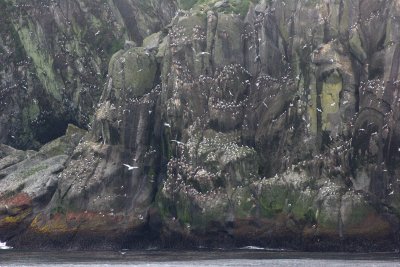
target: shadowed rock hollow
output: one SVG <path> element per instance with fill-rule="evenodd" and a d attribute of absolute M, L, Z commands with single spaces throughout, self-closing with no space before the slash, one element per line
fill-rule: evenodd
<path fill-rule="evenodd" d="M 155 246 L 164 247 L 200 246 L 215 247 L 233 247 L 251 245 L 316 250 L 392 250 L 399 246 L 400 176 L 399 79 L 400 49 L 400 3 L 394 0 L 311 1 L 307 0 L 271 1 L 139 1 L 129 0 L 98 2 L 78 0 L 65 3 L 51 2 L 32 5 L 16 1 L 0 1 L 6 12 L 1 16 L 0 61 L 4 63 L 0 71 L 0 139 L 4 144 L 0 148 L 0 238 L 17 247 L 124 248 Z M 73 123 L 88 131 L 83 131 L 67 123 Z M 10 146 L 37 150 L 16 150 Z M 123 163 L 136 167 L 130 171 Z"/>

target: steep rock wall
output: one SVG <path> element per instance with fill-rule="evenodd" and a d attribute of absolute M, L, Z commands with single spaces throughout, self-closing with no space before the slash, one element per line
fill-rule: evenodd
<path fill-rule="evenodd" d="M 57 177 L 56 190 L 39 206 L 22 201 L 24 207 L 38 207 L 20 220 L 21 211 L 0 217 L 0 238 L 12 219 L 20 233 L 8 237 L 15 245 L 30 247 L 34 243 L 42 246 L 97 247 L 144 247 L 152 243 L 165 247 L 186 245 L 201 246 L 242 246 L 246 245 L 279 246 L 317 250 L 392 249 L 398 247 L 399 223 L 399 152 L 398 103 L 399 55 L 399 2 L 394 0 L 314 1 L 263 1 L 243 1 L 243 6 L 234 1 L 179 2 L 189 12 L 180 10 L 164 30 L 142 40 L 145 34 L 136 28 L 140 20 L 127 28 L 132 40 L 142 43 L 142 47 L 127 46 L 113 55 L 109 62 L 107 78 L 94 113 L 92 127 L 73 152 L 61 153 L 69 156 Z M 22 154 L 5 146 L 0 163 L 8 166 L 17 164 Z M 17 187 L 12 190 L 3 190 L 2 199 L 5 204 L 24 190 Z M 7 174 L 4 181 L 14 181 L 16 176 Z M 121 9 L 121 2 L 114 1 L 116 7 Z M 122 164 L 138 167 L 130 170 Z M 124 11 L 131 9 L 125 2 Z M 147 10 L 138 4 L 138 10 Z M 150 12 L 158 12 L 154 6 Z"/>
<path fill-rule="evenodd" d="M 160 30 L 169 23 L 176 10 L 175 1 L 137 1 L 131 0 L 109 1 L 30 1 L 10 1 L 2 0 L 2 47 L 1 96 L 2 105 L 0 135 L 1 142 L 24 148 L 38 148 L 43 144 L 63 134 L 69 122 L 73 122 L 83 128 L 89 127 L 105 81 L 107 77 L 108 64 L 112 54 L 125 46 L 141 45 L 143 38 Z"/>

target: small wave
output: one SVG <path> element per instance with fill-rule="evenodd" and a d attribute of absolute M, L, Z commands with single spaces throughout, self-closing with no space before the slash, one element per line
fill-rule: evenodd
<path fill-rule="evenodd" d="M 159 247 L 153 246 L 151 246 L 145 249 L 148 251 L 152 251 L 159 250 Z"/>
<path fill-rule="evenodd" d="M 281 252 L 290 251 L 286 249 L 273 248 L 269 248 L 254 246 L 247 246 L 239 248 L 241 250 L 261 250 L 275 252 Z"/>
<path fill-rule="evenodd" d="M 254 246 L 246 246 L 239 249 L 246 250 L 267 250 L 266 248 Z"/>
<path fill-rule="evenodd" d="M 4 249 L 2 250 L 9 249 L 13 249 L 13 247 L 8 246 L 7 247 L 6 242 L 1 242 L 0 240 L 0 249 Z"/>

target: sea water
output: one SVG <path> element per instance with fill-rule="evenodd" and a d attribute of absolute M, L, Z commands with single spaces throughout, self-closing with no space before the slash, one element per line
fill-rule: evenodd
<path fill-rule="evenodd" d="M 181 267 L 185 266 L 194 267 L 227 266 L 237 267 L 248 266 L 256 267 L 275 266 L 302 266 L 306 267 L 321 266 L 400 266 L 400 259 L 398 253 L 372 253 L 362 254 L 340 253 L 309 253 L 282 251 L 270 251 L 259 249 L 254 249 L 249 247 L 241 250 L 210 250 L 188 251 L 167 251 L 163 250 L 133 251 L 52 251 L 48 252 L 42 251 L 0 250 L 0 267 L 17 266 L 56 266 L 60 267 L 107 266 L 127 266 L 168 267 L 176 266 Z"/>

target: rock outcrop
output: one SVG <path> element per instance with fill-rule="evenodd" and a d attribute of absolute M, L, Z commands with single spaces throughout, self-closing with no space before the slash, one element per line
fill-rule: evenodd
<path fill-rule="evenodd" d="M 0 121 L 0 141 L 23 149 L 37 149 L 45 143 L 63 134 L 69 122 L 88 129 L 102 92 L 103 85 L 107 78 L 109 60 L 114 53 L 126 46 L 141 46 L 143 39 L 150 34 L 159 31 L 170 22 L 176 11 L 176 5 L 172 0 L 152 1 L 123 0 L 113 1 L 88 1 L 84 0 L 64 1 L 36 1 L 0 0 L 1 10 L 0 71 L 1 82 L 0 93 L 1 108 Z"/>
<path fill-rule="evenodd" d="M 399 32 L 400 4 L 395 0 L 309 1 L 305 0 L 275 1 L 125 1 L 103 3 L 78 1 L 68 4 L 51 4 L 41 9 L 26 5 L 14 7 L 4 19 L 2 30 L 8 34 L 0 43 L 9 52 L 0 54 L 0 59 L 12 66 L 1 72 L 4 99 L 8 104 L 0 107 L 1 142 L 27 148 L 41 147 L 39 151 L 22 151 L 3 145 L 0 150 L 0 240 L 7 239 L 16 247 L 31 247 L 116 248 L 155 245 L 162 247 L 197 246 L 240 246 L 253 245 L 314 250 L 391 250 L 399 246 L 400 182 L 399 74 L 400 46 Z M 69 125 L 66 135 L 40 147 L 55 134 L 48 127 L 74 122 L 82 127 L 91 120 L 87 134 Z M 43 12 L 50 12 L 56 26 L 66 20 L 71 26 L 44 29 L 45 22 L 33 19 Z M 11 91 L 9 82 L 29 80 L 28 93 L 18 86 Z M 42 50 L 40 44 L 59 43 L 62 35 L 68 39 L 62 49 L 56 44 Z M 117 51 L 109 42 L 121 42 L 124 38 L 129 41 Z M 49 117 L 40 117 L 44 107 L 56 112 Z M 65 59 L 59 69 L 55 64 L 57 52 Z M 29 64 L 18 65 L 18 50 L 22 58 L 29 58 Z M 10 1 L 0 1 L 3 6 L 11 9 Z M 19 114 L 12 124 L 9 114 Z M 27 38 L 29 28 L 35 37 Z M 41 124 L 32 124 L 39 116 Z M 39 92 L 40 99 L 31 98 Z"/>

